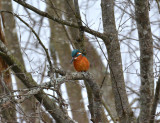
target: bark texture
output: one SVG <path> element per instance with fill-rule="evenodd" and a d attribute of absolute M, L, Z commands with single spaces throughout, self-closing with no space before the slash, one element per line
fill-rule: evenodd
<path fill-rule="evenodd" d="M 33 88 L 37 86 L 38 86 L 36 82 L 33 79 L 30 73 L 27 73 L 27 72 L 24 67 L 24 66 L 19 63 L 15 57 L 14 58 L 3 43 L 4 42 L 0 41 L 0 52 L 1 50 L 0 54 L 9 66 L 14 66 L 11 69 L 15 72 L 17 77 L 22 81 L 27 88 Z M 38 94 L 34 95 L 38 101 L 42 103 L 45 108 L 56 121 L 56 122 L 61 123 L 74 123 L 74 121 L 68 117 L 68 115 L 62 110 L 57 105 L 54 100 L 55 99 L 50 99 L 41 89 Z"/>
<path fill-rule="evenodd" d="M 119 117 L 119 122 L 122 123 L 127 123 L 134 122 L 133 113 L 129 105 L 129 104 L 125 88 L 125 84 L 124 79 L 122 67 L 122 62 L 120 50 L 120 46 L 119 44 L 117 32 L 115 23 L 114 10 L 114 1 L 112 0 L 101 0 L 102 14 L 103 22 L 104 34 L 106 34 L 106 40 L 104 40 L 104 42 L 107 48 L 108 58 L 108 60 L 110 71 L 112 83 L 112 86 L 115 99 L 115 103 L 118 117 Z"/>
<path fill-rule="evenodd" d="M 70 39 L 76 48 L 81 50 L 82 52 L 86 53 L 87 58 L 90 62 L 90 67 L 89 72 L 93 73 L 95 77 L 96 81 L 99 85 L 101 85 L 103 80 L 104 76 L 106 76 L 106 78 L 104 81 L 102 88 L 102 96 L 105 101 L 105 103 L 108 107 L 111 112 L 111 116 L 112 115 L 114 119 L 117 119 L 117 114 L 115 108 L 113 92 L 112 93 L 111 79 L 109 75 L 110 74 L 105 75 L 105 67 L 103 63 L 102 62 L 101 58 L 98 54 L 96 50 L 93 45 L 85 35 L 83 35 L 85 37 L 80 37 L 82 36 L 82 31 L 81 29 L 77 29 L 70 27 L 68 27 L 68 31 L 70 34 Z M 76 10 L 74 9 L 73 2 L 72 0 L 68 0 L 70 1 L 65 1 L 65 10 L 67 11 L 66 18 L 69 21 L 73 22 L 77 22 L 81 21 L 79 17 L 80 16 L 76 17 L 77 13 L 75 12 Z M 93 102 L 92 101 L 92 98 L 90 90 L 86 84 L 87 90 L 89 103 Z M 103 119 L 105 117 L 104 115 Z M 105 118 L 104 121 L 105 123 Z M 82 24 L 78 24 L 80 25 Z M 85 48 L 85 52 L 84 50 Z"/>
<path fill-rule="evenodd" d="M 105 70 L 106 69 L 103 63 L 102 64 L 101 56 L 99 56 L 96 50 L 91 43 L 92 42 L 89 42 L 87 38 L 84 39 L 85 43 L 86 48 L 87 47 L 86 49 L 87 57 L 90 62 L 90 67 L 89 72 L 93 73 L 93 74 L 95 77 L 95 79 L 99 86 L 103 85 L 102 86 L 101 90 L 102 92 L 102 98 L 103 98 L 105 103 L 108 107 L 111 112 L 111 114 L 115 121 L 117 118 L 118 120 L 117 115 L 117 114 L 115 106 L 115 101 L 112 89 L 111 82 L 111 78 L 109 74 L 110 73 L 106 73 Z M 104 81 L 102 85 L 102 82 L 104 78 L 105 76 L 105 80 Z"/>
<path fill-rule="evenodd" d="M 12 88 L 12 83 L 11 79 L 10 70 L 7 68 L 9 67 L 5 61 L 1 56 L 0 59 L 0 92 L 1 96 L 4 96 L 6 94 L 10 95 L 11 97 L 12 95 L 11 91 L 13 87 Z M 1 107 L 0 112 L 1 118 L 1 122 L 9 122 L 16 121 L 16 116 L 15 107 L 14 103 L 10 103 L 12 104 L 8 107 L 4 106 Z M 3 31 L 1 22 L 0 23 L 0 40 L 3 41 L 4 44 L 7 44 L 7 42 Z M 2 9 L 1 1 L 2 2 L 1 0 L 0 0 L 0 9 Z M 1 18 L 0 20 L 1 21 Z"/>
<path fill-rule="evenodd" d="M 155 119 L 156 114 L 155 116 L 156 112 L 156 111 L 159 99 L 160 91 L 160 78 L 159 76 L 156 87 L 155 94 L 153 101 L 151 113 L 150 119 L 150 123 L 154 123 Z"/>
<path fill-rule="evenodd" d="M 139 39 L 140 53 L 140 75 L 141 79 L 140 96 L 140 109 L 139 122 L 142 123 L 142 122 L 145 123 L 149 122 L 150 114 L 151 110 L 151 106 L 154 92 L 154 88 L 153 69 L 153 41 L 152 37 L 150 24 L 149 17 L 149 1 L 147 0 L 135 0 L 135 11 L 137 26 Z"/>
<path fill-rule="evenodd" d="M 21 50 L 20 48 L 18 39 L 17 34 L 15 20 L 12 14 L 7 13 L 3 12 L 5 13 L 2 13 L 3 18 L 4 30 L 6 36 L 7 44 L 8 49 L 11 50 L 15 57 L 18 58 L 22 65 L 24 65 L 24 62 L 22 56 Z M 30 122 L 35 122 L 36 120 L 36 118 L 32 117 L 36 114 L 35 110 L 36 112 L 35 101 L 36 101 L 34 97 L 32 97 L 28 100 L 27 100 L 21 104 L 23 112 L 21 112 L 22 116 L 26 117 L 26 115 L 27 115 Z M 12 7 L 12 3 L 11 0 L 1 0 L 2 2 L 2 10 L 10 11 L 11 12 L 13 11 Z M 22 82 L 16 77 L 16 81 L 18 89 L 21 89 L 26 88 Z M 22 118 L 21 122 L 22 121 L 26 119 L 27 118 Z M 30 104 L 29 108 L 28 105 L 28 104 Z"/>
<path fill-rule="evenodd" d="M 54 51 L 55 51 L 59 59 L 60 65 L 62 68 L 68 71 L 74 71 L 72 63 L 71 65 L 70 63 L 71 57 L 71 51 L 67 36 L 65 31 L 65 27 L 62 25 L 54 22 L 50 20 L 49 22 L 50 24 L 51 29 L 50 46 L 51 55 L 54 55 Z M 78 81 L 74 83 L 66 83 L 67 92 L 69 99 L 69 103 L 71 107 L 72 115 L 74 120 L 79 122 L 82 123 L 88 123 L 88 118 L 87 114 L 85 110 L 82 96 L 81 91 L 81 87 Z M 58 18 L 63 16 L 61 12 L 56 10 L 54 7 L 58 8 L 63 11 L 64 3 L 65 2 L 53 1 L 49 4 L 47 9 L 48 13 L 52 14 L 57 15 Z"/>

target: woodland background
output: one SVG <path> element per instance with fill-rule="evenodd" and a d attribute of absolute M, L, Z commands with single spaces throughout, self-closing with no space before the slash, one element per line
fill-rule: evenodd
<path fill-rule="evenodd" d="M 118 122 L 123 123 L 149 123 L 160 122 L 159 103 L 160 80 L 159 76 L 160 54 L 159 56 L 160 46 L 160 4 L 158 0 L 100 0 L 24 0 L 0 0 L 0 11 L 1 15 L 0 36 L 0 122 L 13 122 L 49 123 L 55 122 L 60 123 L 72 123 L 76 122 L 81 123 L 114 123 Z M 77 73 L 70 62 L 71 58 L 71 51 L 78 48 L 89 60 L 91 64 L 90 68 L 88 72 Z"/>

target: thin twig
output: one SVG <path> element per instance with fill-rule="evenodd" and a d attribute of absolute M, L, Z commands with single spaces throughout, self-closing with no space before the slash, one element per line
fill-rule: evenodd
<path fill-rule="evenodd" d="M 151 114 L 150 123 L 154 123 L 156 110 L 157 108 L 157 106 L 159 99 L 160 85 L 160 78 L 159 76 L 158 81 L 156 87 L 155 95 L 154 98 L 152 106 Z"/>
<path fill-rule="evenodd" d="M 102 102 L 102 103 L 104 107 L 108 113 L 114 123 L 116 123 L 116 120 L 114 119 L 110 110 L 104 101 L 103 99 Z"/>
<path fill-rule="evenodd" d="M 64 24 L 61 24 L 67 37 L 73 48 L 74 49 L 76 49 L 74 44 L 73 41 L 73 40 L 69 34 Z M 57 10 L 54 5 L 52 0 L 50 0 L 50 2 L 52 6 L 52 7 L 54 10 L 54 11 L 58 18 L 60 18 L 59 14 L 58 14 Z"/>
<path fill-rule="evenodd" d="M 64 19 L 55 18 L 54 16 L 42 11 L 41 11 L 33 6 L 32 6 L 29 4 L 21 0 L 12 0 L 22 5 L 23 6 L 24 6 L 29 9 L 40 15 L 48 18 L 58 23 L 60 23 L 71 27 L 78 28 L 80 27 L 77 25 L 77 24 L 63 20 Z M 93 30 L 85 26 L 82 26 L 82 29 L 87 32 L 98 37 L 102 39 L 106 39 L 106 33 L 105 35 L 99 32 Z"/>
<path fill-rule="evenodd" d="M 75 12 L 73 11 L 77 20 L 77 21 L 79 28 L 79 39 L 78 39 L 83 45 L 84 43 L 84 31 L 82 27 L 83 26 L 82 22 L 83 22 L 81 19 L 80 11 L 78 3 L 78 0 L 74 0 Z M 84 47 L 85 46 L 81 47 L 82 53 L 85 54 L 86 54 L 86 49 L 85 51 Z M 68 0 L 66 0 L 66 1 L 67 1 Z"/>
<path fill-rule="evenodd" d="M 26 87 L 31 88 L 36 87 L 38 86 L 36 82 L 33 79 L 30 73 L 27 73 L 27 72 L 24 67 L 24 66 L 19 63 L 15 57 L 11 55 L 11 54 L 6 47 L 2 41 L 0 41 L 0 55 L 9 66 L 12 65 L 14 65 L 11 69 L 15 72 L 17 77 L 22 81 L 25 86 L 26 84 Z M 75 123 L 70 117 L 59 108 L 54 100 L 55 99 L 51 99 L 41 90 L 38 94 L 34 95 L 39 102 L 42 102 L 43 99 L 43 104 L 46 109 L 56 121 L 56 122 L 61 123 L 68 122 Z M 22 73 L 24 74 L 21 74 Z"/>
<path fill-rule="evenodd" d="M 6 12 L 11 14 L 15 16 L 28 27 L 29 27 L 34 34 L 38 40 L 40 44 L 44 50 L 47 56 L 47 59 L 49 63 L 50 67 L 50 69 L 53 69 L 52 63 L 49 55 L 48 50 L 44 45 L 39 37 L 32 27 L 21 18 L 16 14 L 8 11 L 0 11 L 1 12 Z"/>
<path fill-rule="evenodd" d="M 159 12 L 160 15 L 160 7 L 159 2 L 160 1 L 156 0 Z"/>

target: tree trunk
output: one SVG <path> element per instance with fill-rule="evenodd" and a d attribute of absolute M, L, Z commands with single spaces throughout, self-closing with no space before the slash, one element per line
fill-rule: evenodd
<path fill-rule="evenodd" d="M 24 63 L 21 52 L 18 39 L 16 31 L 15 21 L 13 15 L 12 15 L 8 13 L 3 13 L 4 28 L 5 33 L 8 44 L 7 45 L 8 49 L 12 51 L 13 52 L 15 57 L 19 59 L 19 60 L 24 66 Z M 20 115 L 25 118 L 22 118 L 21 121 L 22 122 L 26 120 L 26 114 L 29 117 L 31 117 L 27 119 L 31 122 L 35 122 L 35 118 L 32 118 L 35 113 L 35 101 L 34 97 L 32 97 L 28 100 L 27 100 L 21 104 L 22 108 L 22 109 L 18 110 L 21 112 Z M 12 8 L 12 4 L 11 0 L 7 0 L 7 3 L 6 0 L 2 0 L 2 6 L 3 10 L 10 11 L 12 12 L 13 11 Z M 16 81 L 18 89 L 21 89 L 26 88 L 22 82 L 16 77 Z M 30 106 L 27 105 L 30 104 Z M 22 110 L 24 111 L 21 111 Z"/>
<path fill-rule="evenodd" d="M 125 88 L 125 84 L 124 79 L 122 67 L 122 62 L 120 50 L 120 46 L 119 44 L 117 32 L 115 23 L 114 10 L 114 1 L 112 0 L 101 0 L 102 11 L 103 25 L 104 30 L 104 34 L 106 34 L 107 38 L 104 42 L 107 48 L 108 58 L 108 62 L 110 70 L 111 78 L 112 82 L 112 86 L 115 99 L 115 102 L 116 108 L 120 123 L 129 123 L 134 121 L 133 117 L 133 113 L 130 108 L 126 92 Z"/>
<path fill-rule="evenodd" d="M 103 65 L 101 58 L 98 54 L 96 50 L 87 37 L 86 38 L 84 34 L 84 41 L 80 42 L 76 40 L 78 40 L 80 36 L 77 34 L 79 34 L 79 30 L 74 28 L 68 27 L 68 31 L 71 35 L 71 39 L 76 48 L 78 49 L 80 48 L 83 52 L 83 49 L 85 49 L 87 54 L 86 54 L 88 59 L 90 62 L 90 67 L 89 71 L 94 74 L 96 82 L 100 85 L 99 86 L 101 85 L 104 78 L 104 76 L 106 76 L 106 80 L 105 78 L 102 88 L 103 98 L 110 111 L 112 111 L 111 114 L 114 119 L 117 119 L 117 116 L 114 103 L 114 98 L 111 85 L 111 80 L 109 74 L 106 75 L 104 63 Z M 73 5 L 73 1 L 69 0 L 64 3 L 66 4 L 65 6 L 66 12 L 67 10 L 66 18 L 68 21 L 77 22 L 75 10 Z M 92 100 L 89 97 L 90 97 L 89 90 L 86 91 L 88 91 L 88 100 Z M 85 47 L 81 49 L 82 46 L 84 46 Z M 105 119 L 104 120 L 105 122 Z"/>
<path fill-rule="evenodd" d="M 0 57 L 0 92 L 1 96 L 4 96 L 6 94 L 7 96 L 7 94 L 11 96 L 12 96 L 12 93 L 11 93 L 13 86 L 12 88 L 12 83 L 11 79 L 10 70 L 7 68 L 9 67 L 4 60 Z M 1 118 L 1 122 L 9 122 L 16 121 L 16 112 L 14 103 L 10 103 L 12 104 L 9 106 L 5 106 L 4 104 L 3 108 L 2 106 L 0 110 Z M 3 30 L 1 26 L 1 22 L 0 23 L 0 40 L 3 41 L 4 45 L 5 44 L 7 43 L 4 35 Z M 0 8 L 2 8 L 1 2 L 3 1 L 0 1 Z M 0 20 L 1 21 L 1 18 Z"/>
<path fill-rule="evenodd" d="M 60 24 L 58 24 L 50 20 L 51 35 L 50 42 L 50 51 L 56 50 L 54 51 L 57 53 L 60 63 L 60 65 L 63 69 L 73 71 L 73 66 L 74 65 L 70 64 L 71 56 L 71 51 L 67 36 L 63 26 Z M 71 107 L 72 115 L 74 120 L 81 123 L 88 123 L 88 118 L 87 114 L 85 110 L 82 96 L 81 91 L 81 87 L 78 81 L 73 82 L 75 83 L 66 83 L 67 92 L 69 99 L 69 103 Z M 62 15 L 62 14 L 54 8 L 54 5 L 57 9 L 57 7 L 61 10 L 63 10 L 64 4 L 63 6 L 63 2 L 59 2 L 58 1 L 48 4 L 47 9 L 50 14 L 52 14 L 56 15 L 57 14 L 61 19 Z M 52 55 L 55 53 L 51 52 Z M 53 3 L 53 5 L 52 7 L 52 3 Z"/>
<path fill-rule="evenodd" d="M 151 106 L 154 93 L 154 87 L 153 68 L 153 42 L 151 30 L 149 18 L 149 1 L 147 0 L 135 0 L 135 11 L 137 26 L 139 39 L 140 53 L 140 74 L 141 78 L 140 97 L 140 109 L 139 122 L 141 123 L 143 122 L 148 123 L 149 121 L 151 109 Z"/>
<path fill-rule="evenodd" d="M 2 13 L 3 17 L 3 23 L 5 28 L 4 29 L 6 37 L 7 42 L 7 46 L 9 50 L 13 52 L 15 57 L 20 61 L 23 66 L 24 64 L 24 63 L 21 51 L 19 44 L 18 38 L 17 35 L 15 20 L 13 15 L 8 13 L 4 13 L 6 12 Z M 33 123 L 39 122 L 39 119 L 37 118 L 35 118 L 37 114 L 36 111 L 36 99 L 33 97 L 32 97 L 27 100 L 26 100 L 22 103 L 21 104 L 22 109 L 19 110 L 20 112 L 21 117 L 25 117 L 23 118 L 22 118 L 21 122 L 26 121 L 26 120 L 30 122 L 35 122 Z M 11 12 L 13 11 L 12 6 L 12 1 L 10 0 L 1 0 L 2 4 L 2 10 L 10 11 Z M 15 76 L 16 80 L 17 88 L 19 89 L 23 89 L 27 87 Z M 43 116 L 45 116 L 46 118 L 46 116 L 43 112 Z M 49 117 L 46 119 L 50 119 Z M 22 94 L 21 92 L 20 94 Z M 26 117 L 27 115 L 27 119 Z M 29 105 L 31 106 L 28 106 Z M 21 111 L 22 110 L 24 111 Z"/>

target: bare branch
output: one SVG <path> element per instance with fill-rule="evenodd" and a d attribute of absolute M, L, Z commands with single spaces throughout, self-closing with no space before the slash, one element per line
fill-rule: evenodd
<path fill-rule="evenodd" d="M 77 39 L 79 43 L 81 50 L 83 54 L 86 54 L 86 50 L 84 48 L 84 31 L 82 27 L 83 26 L 80 13 L 78 2 L 78 0 L 74 0 L 74 4 L 75 12 L 74 13 L 77 20 L 77 21 L 79 28 L 79 39 Z"/>
<path fill-rule="evenodd" d="M 41 40 L 37 34 L 32 27 L 21 18 L 16 14 L 8 11 L 0 11 L 2 12 L 6 12 L 13 15 L 14 16 L 15 16 L 23 23 L 28 27 L 29 27 L 36 37 L 39 42 L 40 46 L 41 45 L 45 52 L 47 57 L 48 63 L 49 61 L 50 69 L 54 69 L 53 68 L 50 57 L 48 51 L 48 49 L 46 48 Z"/>
<path fill-rule="evenodd" d="M 105 103 L 103 99 L 102 101 L 103 105 L 107 111 L 113 122 L 116 123 L 116 120 L 118 119 L 114 119 L 114 118 L 111 113 L 111 112 L 108 107 Z"/>
<path fill-rule="evenodd" d="M 159 77 L 156 87 L 156 89 L 153 102 L 151 112 L 150 123 L 154 123 L 156 110 L 157 109 L 157 105 L 159 100 L 160 86 L 160 77 Z"/>
<path fill-rule="evenodd" d="M 1 40 L 0 42 L 0 55 L 6 62 L 9 66 L 14 65 L 12 68 L 12 69 L 16 74 L 16 75 L 23 83 L 24 85 L 25 83 L 26 87 L 31 88 L 38 86 L 34 80 L 32 78 L 30 73 L 27 73 L 27 72 L 24 68 L 11 54 L 5 46 Z M 74 121 L 70 119 L 66 113 L 65 113 L 60 109 L 59 108 L 56 104 L 53 99 L 51 99 L 42 91 L 39 92 L 39 93 L 35 95 L 36 99 L 40 102 L 43 102 L 43 104 L 46 109 L 57 122 L 62 123 L 70 123 L 68 122 L 74 123 Z"/>
<path fill-rule="evenodd" d="M 160 15 L 160 7 L 159 2 L 160 1 L 156 0 L 159 12 Z"/>
<path fill-rule="evenodd" d="M 23 94 L 23 98 L 22 96 L 18 96 L 18 99 L 14 99 L 13 96 L 12 94 L 12 96 L 8 96 L 8 95 L 5 97 L 0 99 L 0 104 L 1 106 L 5 105 L 5 106 L 9 104 L 11 103 L 9 102 L 14 103 L 12 102 L 17 103 L 21 103 L 25 101 L 27 99 L 36 94 L 40 92 L 41 89 L 39 88 L 35 88 L 37 89 L 33 89 L 24 95 Z"/>
<path fill-rule="evenodd" d="M 91 89 L 93 93 L 94 97 L 94 102 L 93 106 L 94 112 L 94 117 L 93 121 L 96 122 L 101 122 L 102 120 L 102 106 L 100 89 L 99 87 L 93 78 L 93 76 L 89 73 L 87 72 L 83 73 L 79 73 L 75 72 L 77 73 L 69 73 L 64 76 L 61 77 L 56 79 L 52 79 L 51 82 L 47 83 L 43 83 L 41 86 L 42 88 L 42 85 L 46 87 L 47 86 L 54 86 L 56 82 L 58 87 L 63 83 L 66 81 L 75 80 L 85 80 Z M 29 88 L 36 87 L 38 86 L 34 80 L 29 76 L 32 76 L 28 73 L 26 71 L 21 64 L 16 61 L 16 60 L 10 53 L 2 42 L 0 40 L 0 54 L 7 63 L 9 65 L 14 65 L 12 68 L 12 69 L 16 74 L 17 77 L 22 80 L 23 83 Z M 65 114 L 58 108 L 53 100 L 49 99 L 43 91 L 40 91 L 39 93 L 34 96 L 41 102 L 43 98 L 43 103 L 45 107 L 50 113 L 57 121 L 61 122 L 65 121 L 66 122 L 73 122 L 68 116 L 64 116 L 67 114 Z M 64 74 L 65 72 L 60 71 L 62 70 L 54 69 L 56 71 Z M 66 119 L 63 118 L 67 117 L 66 118 Z"/>
<path fill-rule="evenodd" d="M 150 119 L 151 110 L 151 106 L 153 98 L 154 92 L 154 85 L 153 66 L 153 41 L 152 36 L 150 23 L 149 16 L 149 7 L 148 0 L 135 0 L 135 10 L 136 20 L 138 32 L 139 41 L 140 53 L 140 77 L 141 81 L 140 94 L 140 107 L 139 122 L 149 121 Z"/>
<path fill-rule="evenodd" d="M 57 18 L 56 18 L 53 16 L 52 16 L 45 12 L 41 11 L 38 9 L 20 0 L 13 0 L 16 2 L 29 9 L 40 15 L 48 18 L 52 20 L 61 24 L 63 24 L 71 27 L 78 28 L 80 27 L 78 25 L 64 20 Z M 106 36 L 99 32 L 93 30 L 85 26 L 82 26 L 82 29 L 87 32 L 98 37 L 102 39 L 106 39 Z"/>
<path fill-rule="evenodd" d="M 111 78 L 112 82 L 112 86 L 115 99 L 115 102 L 117 114 L 119 118 L 119 122 L 121 123 L 128 122 L 135 122 L 135 119 L 132 111 L 130 106 L 129 105 L 127 94 L 125 89 L 125 85 L 123 73 L 122 68 L 122 62 L 120 50 L 120 45 L 118 40 L 118 36 L 116 28 L 114 12 L 114 1 L 112 0 L 101 0 L 102 14 L 103 23 L 104 33 L 108 34 L 108 37 L 104 42 L 106 46 L 108 55 L 108 63 L 110 70 Z M 109 44 L 108 46 L 108 42 L 112 42 Z"/>

